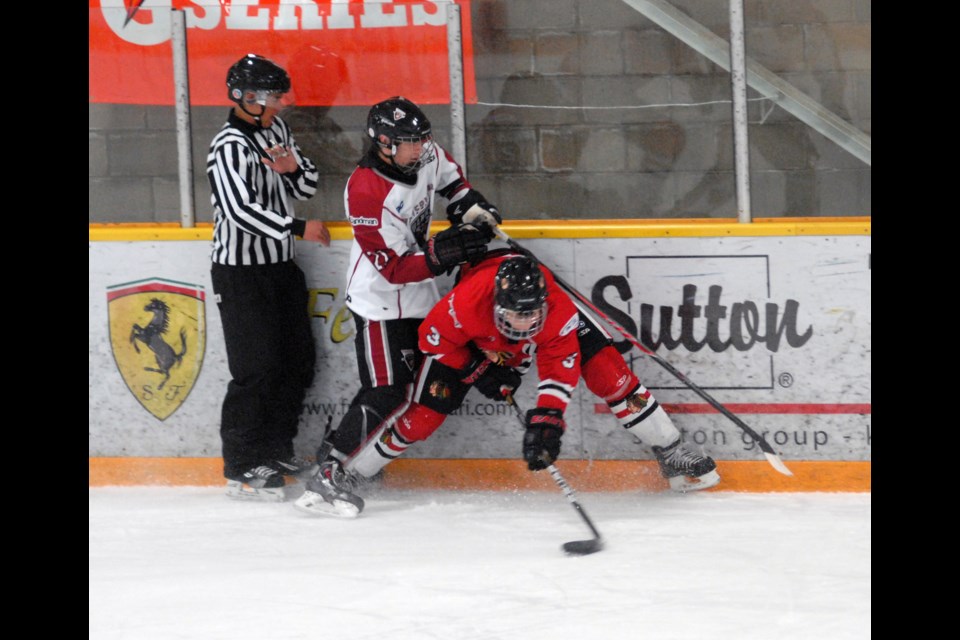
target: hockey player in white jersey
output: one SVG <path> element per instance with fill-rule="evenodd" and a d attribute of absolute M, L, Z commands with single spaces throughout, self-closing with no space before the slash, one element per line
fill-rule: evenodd
<path fill-rule="evenodd" d="M 418 347 L 418 326 L 440 297 L 434 278 L 465 262 L 481 257 L 493 235 L 493 228 L 502 221 L 499 212 L 470 184 L 456 160 L 433 140 L 431 124 L 421 109 L 407 98 L 396 96 L 373 105 L 368 114 L 366 132 L 372 143 L 347 182 L 344 194 L 345 211 L 354 233 L 347 273 L 346 302 L 356 323 L 355 345 L 361 386 L 344 417 L 316 454 L 321 469 L 307 482 L 307 490 L 294 505 L 298 510 L 351 516 L 363 509 L 362 500 L 344 489 L 346 478 L 340 464 L 351 456 L 387 417 L 406 406 L 407 386 L 412 383 L 422 357 Z M 428 238 L 434 209 L 443 205 L 452 227 Z"/>

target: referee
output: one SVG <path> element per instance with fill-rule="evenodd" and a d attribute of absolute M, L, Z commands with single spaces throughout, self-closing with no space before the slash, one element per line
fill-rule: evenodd
<path fill-rule="evenodd" d="M 306 389 L 312 384 L 316 354 L 308 310 L 308 295 L 304 274 L 295 262 L 295 236 L 329 246 L 331 236 L 322 221 L 295 219 L 292 200 L 306 200 L 316 193 L 318 172 L 313 162 L 302 154 L 285 122 L 276 114 L 288 104 L 285 96 L 290 90 L 290 79 L 285 70 L 266 58 L 250 53 L 230 67 L 226 81 L 229 99 L 236 104 L 211 144 L 206 164 L 215 219 L 213 238 L 211 280 L 221 318 L 231 378 L 222 407 L 220 431 L 228 497 L 268 501 L 284 501 L 284 476 L 311 471 L 310 465 L 295 455 L 293 445 Z"/>

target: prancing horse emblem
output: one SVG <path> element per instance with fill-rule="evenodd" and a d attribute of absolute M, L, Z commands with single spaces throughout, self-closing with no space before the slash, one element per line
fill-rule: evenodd
<path fill-rule="evenodd" d="M 139 403 L 158 420 L 165 420 L 182 405 L 198 379 L 205 349 L 205 292 L 202 286 L 160 278 L 149 278 L 107 287 L 110 344 L 116 364 L 123 381 Z M 116 396 L 113 401 L 122 404 L 122 398 Z"/>
<path fill-rule="evenodd" d="M 187 351 L 187 343 L 186 332 L 184 328 L 180 329 L 181 350 L 178 354 L 164 339 L 163 335 L 168 332 L 169 324 L 169 306 L 158 298 L 152 298 L 148 304 L 144 307 L 144 311 L 153 312 L 153 317 L 146 327 L 142 327 L 134 322 L 130 336 L 130 342 L 136 351 L 141 353 L 136 341 L 143 342 L 154 354 L 158 368 L 144 367 L 144 371 L 161 373 L 164 377 L 156 389 L 162 389 L 170 377 L 170 369 L 175 365 L 179 365 Z"/>

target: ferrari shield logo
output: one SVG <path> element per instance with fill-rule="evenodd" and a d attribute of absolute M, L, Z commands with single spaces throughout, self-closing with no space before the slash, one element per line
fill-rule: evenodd
<path fill-rule="evenodd" d="M 197 380 L 201 368 L 205 347 L 205 292 L 202 286 L 155 278 L 110 286 L 107 291 L 110 341 L 115 362 L 127 387 L 142 406 L 160 420 L 165 420 L 181 406 Z"/>

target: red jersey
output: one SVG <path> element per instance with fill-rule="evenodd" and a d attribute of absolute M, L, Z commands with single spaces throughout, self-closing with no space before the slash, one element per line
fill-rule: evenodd
<path fill-rule="evenodd" d="M 529 339 L 514 341 L 501 334 L 496 327 L 494 316 L 494 280 L 501 262 L 518 254 L 507 254 L 487 259 L 475 266 L 463 265 L 459 283 L 431 309 L 419 328 L 419 349 L 451 368 L 463 369 L 476 357 L 469 345 L 473 343 L 495 362 L 525 372 L 536 358 L 539 379 L 537 407 L 565 410 L 580 377 L 580 357 L 577 333 L 579 318 L 576 307 L 567 295 L 556 283 L 550 272 L 540 265 L 547 285 L 547 312 L 543 329 Z"/>

